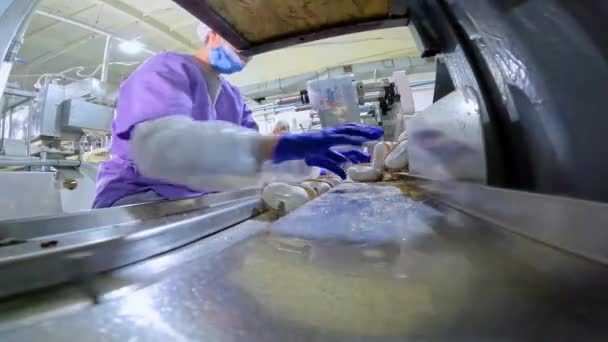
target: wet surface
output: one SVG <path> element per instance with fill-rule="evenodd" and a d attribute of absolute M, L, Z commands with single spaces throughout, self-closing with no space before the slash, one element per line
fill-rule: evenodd
<path fill-rule="evenodd" d="M 406 339 L 423 340 L 570 340 L 574 338 L 597 339 L 605 333 L 588 306 L 564 305 L 558 284 L 552 283 L 533 268 L 497 257 L 490 246 L 509 239 L 488 233 L 474 238 L 464 227 L 479 224 L 455 211 L 431 205 L 415 188 L 407 185 L 367 184 L 342 184 L 339 188 L 269 225 L 269 229 L 245 237 L 228 248 L 186 262 L 172 269 L 161 281 L 117 299 L 19 328 L 3 332 L 2 341 L 32 340 L 59 341 L 188 341 L 199 340 L 222 341 L 401 341 Z"/>

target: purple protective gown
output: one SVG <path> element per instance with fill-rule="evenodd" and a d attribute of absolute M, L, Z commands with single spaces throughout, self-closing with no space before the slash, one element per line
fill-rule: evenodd
<path fill-rule="evenodd" d="M 207 85 L 201 65 L 194 56 L 165 52 L 146 60 L 121 86 L 116 112 L 112 125 L 112 144 L 110 148 L 111 159 L 100 165 L 96 187 L 96 196 L 93 207 L 98 208 L 110 207 L 116 201 L 126 196 L 150 190 L 167 199 L 179 199 L 203 194 L 180 185 L 172 184 L 142 176 L 133 162 L 131 153 L 130 134 L 134 126 L 141 122 L 172 115 L 181 115 L 188 116 L 195 120 L 223 120 L 257 130 L 257 126 L 238 89 L 221 78 L 221 89 L 215 107 L 211 104 Z"/>

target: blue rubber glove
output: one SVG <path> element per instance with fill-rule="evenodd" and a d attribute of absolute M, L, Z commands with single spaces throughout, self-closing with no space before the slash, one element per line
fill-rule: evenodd
<path fill-rule="evenodd" d="M 339 152 L 328 149 L 325 153 L 308 156 L 305 161 L 308 166 L 316 166 L 331 171 L 343 179 L 346 179 L 346 174 L 341 165 L 347 162 L 357 163 L 368 162 L 372 159 L 369 154 L 355 150 L 341 151 Z"/>
<path fill-rule="evenodd" d="M 348 150 L 346 151 L 340 151 L 340 154 L 344 155 L 348 160 L 349 161 L 355 164 L 363 163 L 367 163 L 371 162 L 371 155 L 367 153 L 356 150 Z"/>
<path fill-rule="evenodd" d="M 287 134 L 281 135 L 274 152 L 273 161 L 277 163 L 289 160 L 294 160 L 305 159 L 310 156 L 327 154 L 331 146 L 348 145 L 359 146 L 369 140 L 374 140 L 382 137 L 383 133 L 382 129 L 376 127 L 353 123 L 349 123 L 335 127 L 327 128 L 317 132 L 294 134 Z"/>
<path fill-rule="evenodd" d="M 369 140 L 375 140 L 381 138 L 384 134 L 383 129 L 378 127 L 360 124 L 358 123 L 347 123 L 341 125 L 329 128 L 323 129 L 322 132 L 324 131 L 329 133 L 338 134 L 352 135 L 365 137 Z"/>

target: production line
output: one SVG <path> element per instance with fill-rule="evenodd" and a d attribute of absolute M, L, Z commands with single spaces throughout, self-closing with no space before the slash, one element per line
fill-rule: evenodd
<path fill-rule="evenodd" d="M 296 183 L 272 183 L 263 187 L 217 193 L 192 198 L 0 221 L 0 340 L 5 341 L 131 340 L 158 341 L 294 341 L 513 340 L 605 340 L 608 334 L 605 322 L 608 278 L 608 232 L 608 209 L 605 184 L 586 172 L 592 164 L 601 175 L 603 162 L 575 152 L 580 148 L 569 119 L 538 105 L 549 103 L 555 109 L 564 89 L 554 86 L 552 95 L 540 99 L 553 75 L 549 69 L 528 71 L 524 64 L 494 63 L 493 56 L 527 57 L 528 66 L 544 60 L 534 46 L 483 45 L 484 51 L 473 44 L 512 32 L 523 41 L 530 36 L 515 18 L 538 19 L 540 7 L 551 9 L 556 17 L 572 14 L 570 5 L 531 1 L 506 21 L 495 11 L 494 2 L 378 1 L 378 12 L 363 13 L 351 22 L 342 21 L 353 16 L 344 5 L 344 12 L 326 18 L 320 1 L 309 9 L 320 22 L 296 21 L 294 32 L 279 19 L 264 28 L 251 29 L 241 11 L 270 10 L 267 5 L 243 3 L 227 8 L 221 1 L 174 1 L 223 35 L 244 54 L 250 55 L 339 34 L 389 26 L 410 25 L 425 56 L 439 55 L 434 104 L 415 114 L 406 72 L 396 72 L 390 81 L 364 84 L 346 76 L 311 81 L 296 96 L 279 99 L 276 105 L 295 104 L 311 107 L 323 128 L 370 119 L 384 130 L 384 139 L 364 146 L 373 154 L 371 163 L 347 167 L 348 180 L 331 175 L 315 176 Z M 50 166 L 57 166 L 71 150 L 56 145 L 58 139 L 88 130 L 104 130 L 111 119 L 112 91 L 90 86 L 76 96 L 62 97 L 62 120 L 41 121 L 53 129 L 32 153 Z M 587 144 L 602 145 L 594 125 L 606 127 L 603 117 L 592 114 L 586 122 Z M 555 147 L 550 123 L 560 123 L 559 138 L 570 144 L 567 151 Z M 545 126 L 530 118 L 507 125 L 507 119 L 523 113 L 543 115 Z M 77 116 L 77 106 L 91 107 L 97 127 Z M 360 112 L 363 104 L 378 108 L 370 118 Z M 568 177 L 572 164 L 583 169 L 577 177 Z M 42 94 L 48 98 L 59 86 L 52 85 Z M 536 108 L 523 100 L 535 99 Z M 97 85 L 93 79 L 79 84 Z"/>
<path fill-rule="evenodd" d="M 274 201 L 257 189 L 207 195 L 199 198 L 104 209 L 69 215 L 2 222 L 2 275 L 2 331 L 7 341 L 41 338 L 52 341 L 99 336 L 119 341 L 134 335 L 144 339 L 231 339 L 239 336 L 259 340 L 285 340 L 297 335 L 310 339 L 375 338 L 400 340 L 404 335 L 444 339 L 476 339 L 578 336 L 602 333 L 602 306 L 606 254 L 601 244 L 583 240 L 597 226 L 577 226 L 591 211 L 596 225 L 605 221 L 605 206 L 577 200 L 493 188 L 472 183 L 434 181 L 384 169 L 391 181 L 368 183 L 342 182 L 337 178 L 309 180 L 307 187 L 312 183 L 331 184 L 329 192 L 320 191 L 291 207 L 298 199 L 281 197 Z M 411 147 L 410 168 L 417 168 L 415 148 Z M 572 239 L 570 231 L 576 225 L 579 239 Z M 555 310 L 564 304 L 573 310 Z"/>
<path fill-rule="evenodd" d="M 50 341 L 100 337 L 111 340 L 123 340 L 133 336 L 145 339 L 221 339 L 244 338 L 279 341 L 297 337 L 304 339 L 363 339 L 399 340 L 408 335 L 437 339 L 554 338 L 603 334 L 604 248 L 589 249 L 579 241 L 564 238 L 581 213 L 589 211 L 589 203 L 496 189 L 464 183 L 429 182 L 403 175 L 404 179 L 387 183 L 345 183 L 280 219 L 264 209 L 259 192 L 212 195 L 197 199 L 98 210 L 92 213 L 2 224 L 2 230 L 25 242 L 2 248 L 3 287 L 2 334 L 5 341 L 43 338 Z M 9 296 L 30 286 L 43 287 L 66 281 L 71 285 L 50 288 L 23 296 Z M 512 203 L 524 203 L 527 209 L 514 214 Z M 588 227 L 580 227 L 579 234 L 589 233 Z M 597 211 L 597 223 L 606 219 Z"/>

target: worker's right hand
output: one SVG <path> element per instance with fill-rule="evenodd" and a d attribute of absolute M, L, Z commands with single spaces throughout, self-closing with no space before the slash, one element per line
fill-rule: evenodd
<path fill-rule="evenodd" d="M 349 123 L 335 127 L 323 129 L 317 132 L 313 132 L 296 134 L 285 134 L 280 136 L 273 153 L 273 162 L 278 163 L 289 160 L 305 159 L 313 155 L 323 155 L 330 147 L 342 145 L 347 145 L 360 146 L 365 142 L 371 140 L 375 140 L 383 136 L 384 132 L 380 128 L 376 127 L 353 123 Z"/>

